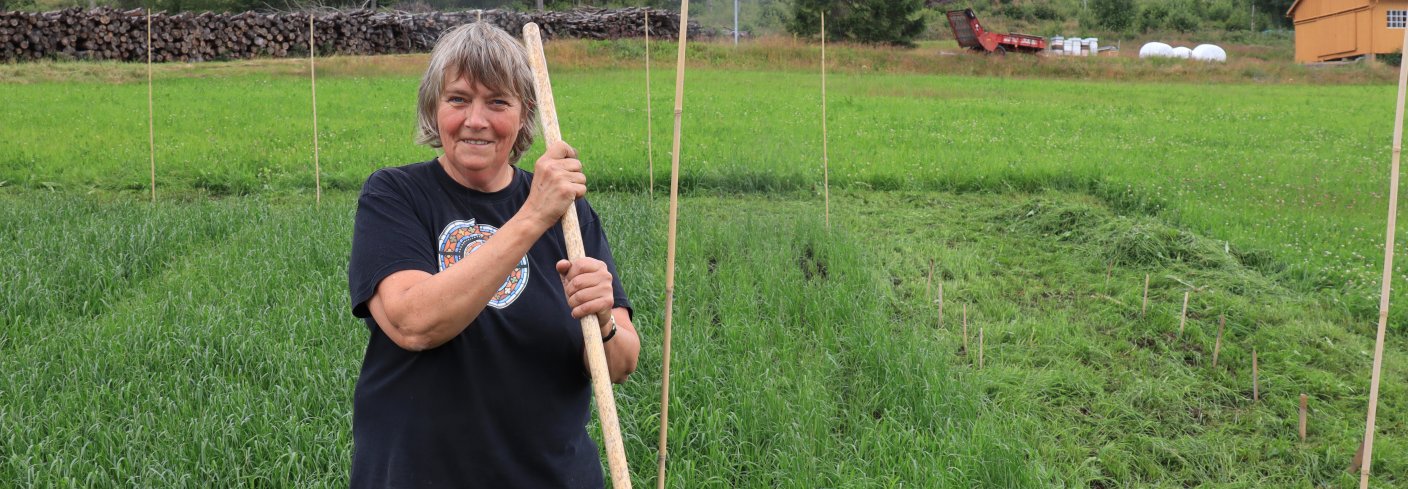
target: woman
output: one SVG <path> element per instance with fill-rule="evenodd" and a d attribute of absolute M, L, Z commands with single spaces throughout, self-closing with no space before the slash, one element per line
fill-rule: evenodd
<path fill-rule="evenodd" d="M 438 41 L 420 85 L 418 142 L 443 149 L 442 155 L 431 161 L 380 170 L 370 175 L 359 198 L 348 274 L 353 315 L 364 318 L 371 333 L 354 397 L 351 487 L 603 487 L 603 477 L 597 447 L 586 432 L 591 394 L 579 318 L 591 313 L 599 316 L 611 378 L 619 384 L 635 369 L 640 346 L 601 222 L 585 200 L 586 180 L 575 150 L 564 143 L 548 147 L 531 173 L 513 166 L 531 143 L 538 108 L 525 48 L 504 31 L 482 22 L 451 29 Z M 588 258 L 568 262 L 559 221 L 570 205 L 576 205 Z"/>

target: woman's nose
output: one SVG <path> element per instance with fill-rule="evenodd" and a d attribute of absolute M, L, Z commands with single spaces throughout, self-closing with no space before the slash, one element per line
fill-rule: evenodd
<path fill-rule="evenodd" d="M 464 124 L 467 128 L 474 129 L 482 129 L 488 127 L 487 116 L 487 107 L 480 103 L 476 102 L 468 106 Z"/>

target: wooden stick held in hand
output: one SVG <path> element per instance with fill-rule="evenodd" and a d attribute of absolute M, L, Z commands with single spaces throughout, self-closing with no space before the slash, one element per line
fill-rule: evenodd
<path fill-rule="evenodd" d="M 594 395 L 603 432 L 603 444 L 607 452 L 613 488 L 626 489 L 631 487 L 624 448 L 597 316 L 589 313 L 581 319 Z M 548 145 L 562 141 L 552 90 L 538 26 L 534 23 L 524 25 L 523 35 L 529 56 L 538 95 L 539 109 L 545 140 Z M 569 206 L 561 221 L 569 260 L 575 260 L 585 256 L 576 205 Z"/>

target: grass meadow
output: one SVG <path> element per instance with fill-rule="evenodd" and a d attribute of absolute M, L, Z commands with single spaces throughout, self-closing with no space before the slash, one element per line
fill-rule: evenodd
<path fill-rule="evenodd" d="M 670 441 L 671 487 L 1187 487 L 1353 487 L 1358 477 L 1344 472 L 1363 432 L 1385 212 L 1394 90 L 1376 74 L 1323 72 L 1309 83 L 1122 60 L 1041 60 L 1045 67 L 1023 67 L 1021 57 L 943 59 L 939 75 L 857 47 L 828 79 L 832 228 L 822 221 L 819 78 L 795 60 L 804 48 L 759 50 L 735 62 L 721 46 L 705 46 L 686 82 L 681 217 Z M 145 204 L 148 163 L 144 80 L 129 66 L 56 64 L 0 67 L 0 340 L 0 479 L 24 487 L 341 486 L 350 460 L 350 399 L 367 334 L 347 311 L 345 270 L 356 190 L 375 168 L 430 159 L 435 153 L 411 144 L 419 57 L 331 58 L 317 80 L 324 203 L 314 208 L 308 85 L 296 64 L 270 61 L 160 67 L 155 97 L 159 203 Z M 612 62 L 640 49 L 629 43 L 554 43 L 554 88 L 565 137 L 580 148 L 644 337 L 640 371 L 616 393 L 636 485 L 653 486 L 658 414 L 673 51 L 661 46 L 652 75 L 655 172 L 651 181 L 645 155 L 644 71 Z M 1375 488 L 1408 485 L 1408 378 L 1402 308 L 1395 308 L 1386 361 L 1374 462 Z M 1311 396 L 1309 439 L 1297 439 L 1295 413 L 1301 392 Z M 1219 317 L 1227 318 L 1218 367 L 1210 366 Z M 1252 401 L 1251 350 L 1260 360 L 1260 401 Z M 1186 330 L 1178 334 L 1182 295 L 1192 289 Z M 1142 285 L 1150 276 L 1149 309 L 1141 314 Z M 1362 83 L 1324 84 L 1341 76 Z"/>

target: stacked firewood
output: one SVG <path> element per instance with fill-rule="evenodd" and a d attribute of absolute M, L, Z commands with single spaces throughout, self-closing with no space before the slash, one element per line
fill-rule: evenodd
<path fill-rule="evenodd" d="M 653 37 L 674 38 L 679 30 L 679 13 L 647 8 L 608 9 L 588 9 L 554 12 L 518 12 L 498 10 L 419 13 L 388 12 L 360 10 L 312 12 L 314 40 L 319 54 L 386 54 L 430 51 L 438 37 L 451 27 L 481 19 L 517 34 L 526 22 L 537 22 L 547 38 L 615 39 L 643 36 L 647 9 Z M 105 7 L 88 10 L 74 8 L 43 13 L 0 12 L 0 61 L 63 59 L 145 61 L 147 57 L 148 16 L 145 10 L 120 10 Z M 150 16 L 152 61 L 175 61 L 190 62 L 261 57 L 307 56 L 310 12 L 260 13 L 182 13 L 176 14 L 155 13 Z M 690 25 L 691 35 L 699 31 L 698 25 Z"/>

